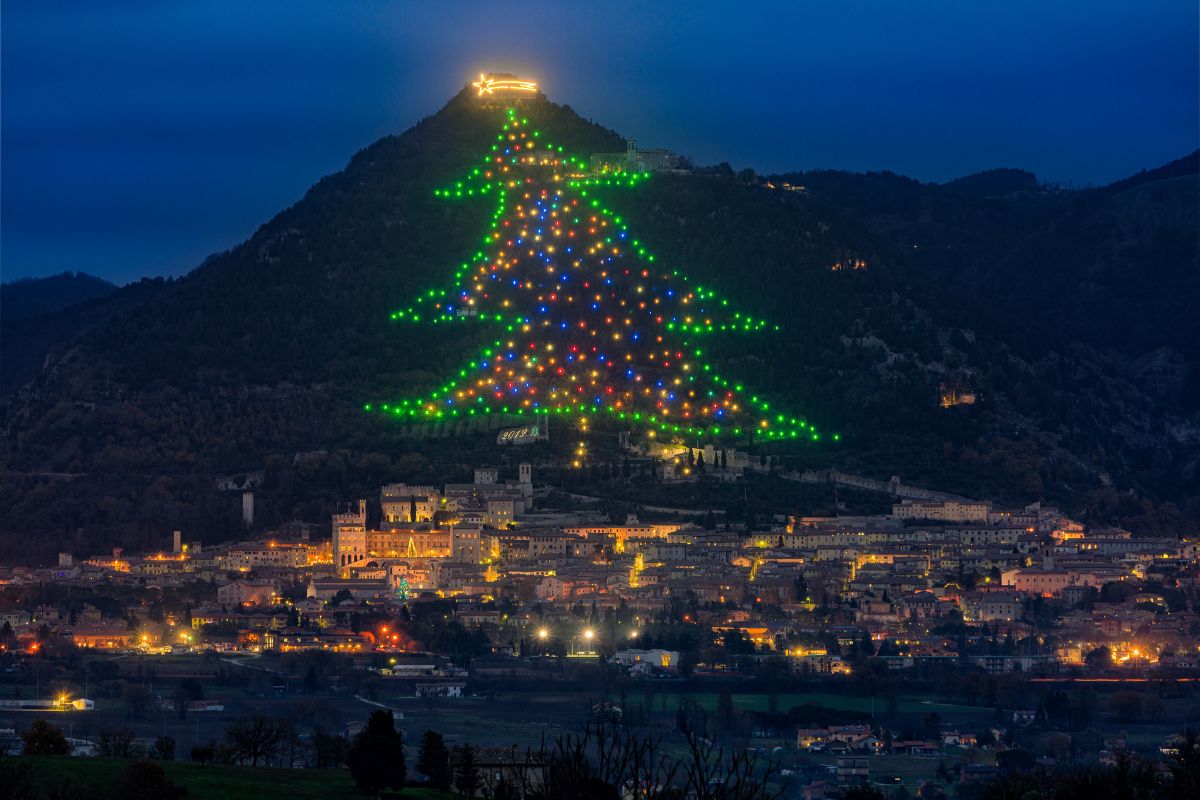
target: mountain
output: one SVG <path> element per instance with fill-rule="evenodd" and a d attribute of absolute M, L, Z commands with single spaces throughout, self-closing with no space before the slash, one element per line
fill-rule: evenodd
<path fill-rule="evenodd" d="M 54 276 L 38 278 L 26 278 L 0 284 L 0 320 L 11 322 L 60 311 L 86 301 L 110 295 L 117 288 L 114 284 L 97 277 L 79 272 L 65 272 Z"/>
<path fill-rule="evenodd" d="M 842 445 L 774 447 L 790 467 L 839 467 L 1009 502 L 1043 499 L 1141 533 L 1177 532 L 1200 519 L 1200 355 L 1195 300 L 1200 294 L 1196 238 L 1197 184 L 1194 163 L 1124 185 L 1073 191 L 1042 186 L 1030 174 L 1006 169 L 937 186 L 886 173 L 811 172 L 759 177 L 722 168 L 655 177 L 640 188 L 597 187 L 594 197 L 619 213 L 657 254 L 746 311 L 779 323 L 781 331 L 710 341 L 707 354 L 724 373 L 762 388 L 778 405 L 843 434 Z M 382 481 L 458 475 L 473 461 L 499 458 L 484 436 L 414 439 L 414 430 L 361 411 L 363 404 L 433 389 L 483 340 L 476 328 L 400 327 L 388 317 L 473 254 L 492 212 L 487 201 L 437 199 L 432 190 L 459 178 L 494 141 L 503 115 L 464 92 L 407 132 L 373 143 L 238 245 L 177 280 L 143 282 L 44 319 L 24 335 L 24 370 L 4 387 L 0 457 L 0 558 L 49 558 L 57 548 L 89 553 L 110 545 L 152 546 L 177 527 L 210 542 L 240 533 L 239 504 L 214 488 L 217 476 L 263 471 L 258 507 L 263 525 L 298 517 L 323 522 L 335 502 L 366 495 Z M 565 149 L 582 155 L 623 150 L 621 136 L 541 98 L 520 110 Z M 973 394 L 976 404 L 942 408 L 941 398 Z"/>
<path fill-rule="evenodd" d="M 1034 192 L 1040 188 L 1036 175 L 1025 170 L 1000 168 L 980 172 L 943 183 L 942 187 L 949 192 L 978 199 L 1002 196 L 1019 192 Z"/>
<path fill-rule="evenodd" d="M 0 299 L 4 312 L 0 319 L 0 395 L 9 394 L 34 377 L 46 364 L 46 357 L 56 345 L 69 340 L 109 317 L 115 309 L 146 301 L 156 288 L 164 284 L 163 280 L 145 280 L 120 290 L 114 285 L 95 277 L 79 273 L 66 273 L 50 278 L 22 280 L 0 286 Z"/>
<path fill-rule="evenodd" d="M 51 347 L 88 327 L 85 321 L 105 317 L 106 311 L 96 309 L 118 289 L 115 285 L 100 278 L 79 272 L 65 272 L 58 275 L 40 278 L 28 278 L 0 284 L 0 392 L 7 392 L 31 378 L 42 365 Z"/>

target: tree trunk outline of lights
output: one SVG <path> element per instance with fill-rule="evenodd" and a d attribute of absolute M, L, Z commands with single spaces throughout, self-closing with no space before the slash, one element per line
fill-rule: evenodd
<path fill-rule="evenodd" d="M 424 291 L 413 306 L 391 313 L 392 320 L 441 325 L 481 322 L 493 325 L 500 336 L 446 382 L 424 398 L 365 405 L 363 409 L 411 421 L 442 421 L 476 416 L 562 414 L 611 419 L 670 436 L 748 436 L 761 441 L 823 438 L 807 420 L 782 414 L 758 395 L 748 395 L 741 384 L 716 373 L 698 343 L 706 335 L 779 329 L 729 308 L 729 302 L 674 270 L 661 270 L 642 242 L 590 190 L 599 187 L 636 187 L 651 176 L 643 172 L 588 173 L 584 160 L 564 154 L 509 108 L 501 131 L 480 165 L 451 187 L 433 190 L 438 199 L 495 198 L 496 208 L 481 248 L 455 272 L 453 288 Z"/>

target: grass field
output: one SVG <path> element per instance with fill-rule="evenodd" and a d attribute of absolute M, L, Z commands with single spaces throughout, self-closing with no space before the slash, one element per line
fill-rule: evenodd
<path fill-rule="evenodd" d="M 520 749 L 539 746 L 543 738 L 553 739 L 564 734 L 577 732 L 585 719 L 588 697 L 581 695 L 520 696 L 501 699 L 494 703 L 478 698 L 449 699 L 431 705 L 413 698 L 389 698 L 387 703 L 404 711 L 404 718 L 396 723 L 404 730 L 410 744 L 415 743 L 424 730 L 431 729 L 443 734 L 450 743 L 508 747 L 515 744 Z"/>
<path fill-rule="evenodd" d="M 846 711 L 882 714 L 887 711 L 887 701 L 882 698 L 860 697 L 826 693 L 783 693 L 778 696 L 777 708 L 782 713 L 793 707 L 808 704 Z M 976 714 L 990 714 L 992 709 L 983 707 L 943 703 L 916 697 L 902 697 L 897 699 L 896 712 L 901 713 Z M 735 709 L 742 710 L 765 711 L 769 708 L 769 698 L 765 693 L 752 694 L 732 694 Z M 705 710 L 715 710 L 717 706 L 717 693 L 697 693 L 685 696 L 695 699 Z"/>
<path fill-rule="evenodd" d="M 361 798 L 347 770 L 299 770 L 222 766 L 212 765 L 203 767 L 190 763 L 162 762 L 170 779 L 188 789 L 187 800 L 326 800 Z M 41 786 L 53 785 L 68 777 L 93 787 L 102 793 L 110 791 L 131 762 L 117 759 L 37 756 L 22 757 L 17 760 L 34 762 L 34 782 Z M 421 788 L 411 788 L 388 796 L 417 800 L 448 800 L 452 795 Z"/>

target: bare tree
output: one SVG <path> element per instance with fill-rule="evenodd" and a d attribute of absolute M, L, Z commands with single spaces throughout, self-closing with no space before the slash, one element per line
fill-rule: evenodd
<path fill-rule="evenodd" d="M 725 751 L 709 741 L 700 739 L 693 731 L 686 734 L 690 758 L 684 763 L 685 785 L 685 794 L 698 800 L 774 800 L 782 795 L 783 787 L 773 788 L 770 783 L 779 770 L 777 763 L 761 761 L 756 754 L 734 750 L 726 757 Z"/>
<path fill-rule="evenodd" d="M 260 762 L 269 763 L 278 750 L 283 733 L 278 723 L 266 715 L 256 714 L 247 718 L 236 721 L 227 728 L 225 736 L 237 760 L 242 763 L 248 762 L 253 766 L 257 766 Z"/>

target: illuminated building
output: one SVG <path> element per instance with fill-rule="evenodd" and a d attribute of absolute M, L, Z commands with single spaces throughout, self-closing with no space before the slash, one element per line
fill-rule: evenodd
<path fill-rule="evenodd" d="M 863 271 L 867 269 L 867 263 L 864 259 L 856 257 L 849 257 L 844 260 L 836 262 L 830 266 L 830 270 L 834 272 L 849 271 Z M 974 402 L 974 397 L 972 394 L 972 398 L 970 402 Z"/>
<path fill-rule="evenodd" d="M 661 524 L 639 523 L 636 517 L 631 517 L 624 525 L 616 524 L 607 524 L 576 526 L 567 526 L 562 529 L 565 534 L 582 537 L 597 536 L 612 538 L 618 544 L 618 551 L 623 550 L 627 540 L 632 538 L 643 539 L 664 539 L 671 534 L 688 526 L 683 523 L 671 523 Z"/>
<path fill-rule="evenodd" d="M 359 634 L 343 629 L 319 629 L 307 630 L 296 628 L 285 628 L 278 631 L 267 631 L 262 635 L 265 648 L 282 652 L 292 652 L 306 650 L 325 650 L 346 653 L 358 653 L 368 649 L 366 640 Z"/>
<path fill-rule="evenodd" d="M 626 649 L 616 651 L 613 656 L 613 662 L 629 668 L 638 663 L 647 663 L 661 669 L 674 670 L 678 668 L 680 655 L 678 651 L 658 649 L 645 650 L 639 649 Z"/>
<path fill-rule="evenodd" d="M 951 500 L 926 502 L 921 501 L 906 500 L 893 506 L 892 516 L 899 519 L 944 521 L 949 522 L 968 522 L 987 523 L 989 518 L 990 504 L 982 501 L 959 501 Z"/>
<path fill-rule="evenodd" d="M 216 557 L 218 567 L 223 570 L 243 572 L 262 567 L 289 569 L 296 569 L 308 566 L 311 547 L 303 543 L 277 542 L 268 542 L 259 544 L 247 544 L 237 545 Z"/>
<path fill-rule="evenodd" d="M 334 565 L 340 570 L 365 556 L 368 551 L 366 539 L 367 528 L 366 507 L 366 500 L 358 500 L 357 509 L 333 515 L 332 522 L 332 546 Z"/>
<path fill-rule="evenodd" d="M 977 399 L 975 392 L 961 392 L 956 389 L 950 389 L 942 391 L 940 399 L 940 404 L 942 408 L 949 408 L 961 405 L 973 405 Z"/>
<path fill-rule="evenodd" d="M 970 622 L 1013 621 L 1020 619 L 1023 609 L 1023 596 L 1016 592 L 988 592 L 972 594 L 964 599 L 962 604 L 963 608 L 964 620 Z"/>
<path fill-rule="evenodd" d="M 589 161 L 590 171 L 596 174 L 662 172 L 678 169 L 682 161 L 678 155 L 662 149 L 638 150 L 635 140 L 629 139 L 627 143 L 626 151 L 619 153 L 599 153 L 591 155 Z"/>
<path fill-rule="evenodd" d="M 1130 577 L 1128 572 L 1111 566 L 1098 566 L 1085 568 L 1056 570 L 1052 568 L 1048 556 L 1042 568 L 1019 568 L 1003 571 L 1001 584 L 1012 587 L 1019 592 L 1049 596 L 1059 595 L 1064 589 L 1081 586 L 1099 588 L 1109 582 L 1125 580 Z"/>
<path fill-rule="evenodd" d="M 351 569 L 372 565 L 381 568 L 386 561 L 397 559 L 448 559 L 460 562 L 477 564 L 492 556 L 494 548 L 490 537 L 485 537 L 479 527 L 453 525 L 446 528 L 396 527 L 379 530 L 367 529 L 365 501 L 360 500 L 356 511 L 335 514 L 332 521 L 333 537 L 333 561 L 340 577 L 349 578 Z"/>
<path fill-rule="evenodd" d="M 443 494 L 447 504 L 456 508 L 468 501 L 472 503 L 486 503 L 493 500 L 506 500 L 512 502 L 511 517 L 502 513 L 503 509 L 497 505 L 495 512 L 505 517 L 505 524 L 514 517 L 526 513 L 532 509 L 533 501 L 532 468 L 527 462 L 519 465 L 518 480 L 500 482 L 498 469 L 475 469 L 475 479 L 472 483 L 458 484 L 445 484 Z M 493 527 L 504 527 L 503 523 Z"/>
<path fill-rule="evenodd" d="M 279 590 L 278 583 L 274 581 L 234 581 L 217 588 L 217 601 L 223 605 L 273 605 L 279 601 Z"/>
<path fill-rule="evenodd" d="M 440 494 L 433 486 L 421 485 L 410 486 L 404 483 L 386 484 L 381 490 L 381 505 L 383 520 L 388 523 L 401 522 L 411 523 L 432 521 L 435 515 L 440 509 Z"/>
<path fill-rule="evenodd" d="M 71 632 L 72 643 L 77 647 L 86 649 L 117 650 L 129 649 L 134 643 L 134 633 L 129 630 L 122 624 L 86 625 L 76 626 Z"/>

